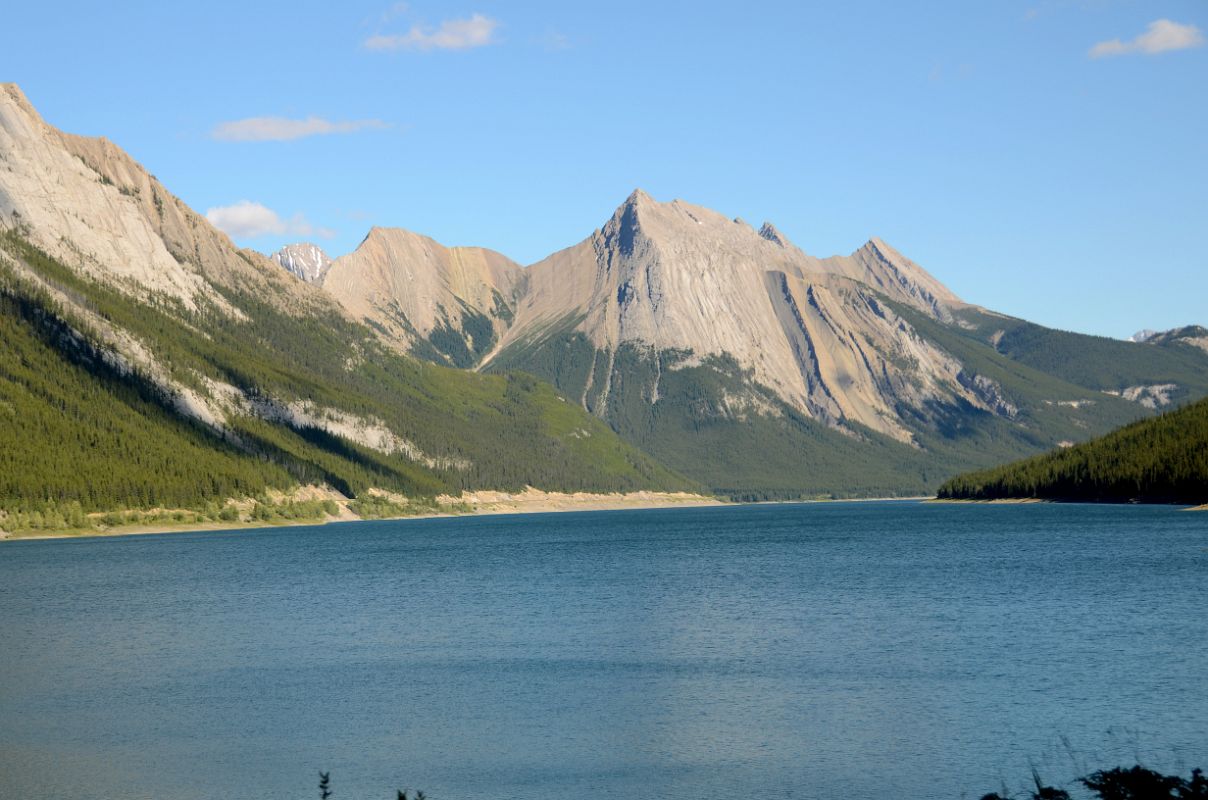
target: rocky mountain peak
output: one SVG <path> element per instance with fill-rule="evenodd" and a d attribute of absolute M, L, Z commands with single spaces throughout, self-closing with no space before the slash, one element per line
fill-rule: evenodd
<path fill-rule="evenodd" d="M 42 123 L 42 118 L 21 89 L 17 83 L 0 83 L 0 94 L 4 94 L 4 101 L 13 105 L 20 109 L 24 115 L 38 122 Z"/>
<path fill-rule="evenodd" d="M 300 279 L 308 283 L 321 283 L 332 263 L 332 259 L 319 247 L 313 243 L 304 242 L 286 245 L 268 257 L 273 261 Z"/>
<path fill-rule="evenodd" d="M 284 307 L 300 308 L 312 300 L 328 303 L 312 294 L 300 296 L 286 276 L 259 254 L 239 251 L 229 239 L 169 192 L 154 176 L 108 139 L 84 137 L 63 132 L 44 121 L 16 84 L 0 84 L 0 161 L 6 168 L 0 171 L 0 226 L 20 220 L 29 241 L 69 267 L 99 280 L 110 281 L 125 293 L 137 296 L 167 295 L 176 298 L 189 310 L 208 303 L 236 317 L 241 314 L 214 286 L 272 284 L 273 291 L 265 292 Z"/>
<path fill-rule="evenodd" d="M 400 228 L 373 227 L 356 250 L 335 260 L 323 281 L 323 287 L 357 318 L 372 320 L 377 331 L 395 346 L 461 367 L 472 366 L 507 327 L 522 274 L 521 267 L 498 252 L 478 247 L 447 247 L 432 238 Z"/>
<path fill-rule="evenodd" d="M 757 233 L 766 240 L 785 248 L 791 247 L 791 243 L 771 222 L 765 221 Z"/>
<path fill-rule="evenodd" d="M 657 205 L 656 201 L 639 187 L 617 208 L 612 217 L 601 231 L 609 243 L 614 243 L 623 255 L 632 255 L 635 249 L 635 245 L 642 233 L 641 217 L 653 207 Z"/>

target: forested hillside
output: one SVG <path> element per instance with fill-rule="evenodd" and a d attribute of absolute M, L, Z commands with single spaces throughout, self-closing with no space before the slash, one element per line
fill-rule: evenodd
<path fill-rule="evenodd" d="M 1032 498 L 1064 501 L 1208 504 L 1208 400 L 1203 400 L 1156 417 L 1136 422 L 1100 438 L 1076 446 L 1007 465 L 954 478 L 942 486 L 937 496 L 947 499 L 977 499 Z"/>
<path fill-rule="evenodd" d="M 379 345 L 370 331 L 338 315 L 290 315 L 250 294 L 223 288 L 226 300 L 244 312 L 238 322 L 209 307 L 191 311 L 167 300 L 148 306 L 62 265 L 11 229 L 0 235 L 0 432 L 0 511 L 51 509 L 78 503 L 84 511 L 161 506 L 197 507 L 206 502 L 304 483 L 325 483 L 353 497 L 374 486 L 422 497 L 469 488 L 575 490 L 683 489 L 695 486 L 621 441 L 603 423 L 561 399 L 551 387 L 527 376 L 486 376 L 414 362 Z M 233 387 L 246 399 L 232 405 L 217 426 L 180 411 L 187 392 L 217 402 L 217 387 Z M 103 341 L 102 326 L 118 330 L 154 356 L 154 366 L 170 374 L 172 383 L 124 360 Z M 385 443 L 374 441 L 375 423 L 384 429 Z M 354 421 L 345 437 L 333 424 Z M 290 413 L 290 407 L 310 409 L 309 416 Z"/>

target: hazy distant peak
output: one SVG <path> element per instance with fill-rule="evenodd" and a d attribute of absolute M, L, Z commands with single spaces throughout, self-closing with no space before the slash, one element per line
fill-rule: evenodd
<path fill-rule="evenodd" d="M 1201 326 L 1192 324 L 1163 331 L 1147 329 L 1142 330 L 1130 337 L 1131 342 L 1159 345 L 1178 343 L 1189 345 L 1208 351 L 1208 330 Z"/>
<path fill-rule="evenodd" d="M 305 242 L 286 245 L 271 255 L 270 259 L 303 281 L 310 283 L 320 283 L 332 264 L 332 259 L 317 245 Z"/>

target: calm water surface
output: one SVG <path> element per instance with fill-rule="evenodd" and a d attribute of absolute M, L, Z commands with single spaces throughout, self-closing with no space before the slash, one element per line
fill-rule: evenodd
<path fill-rule="evenodd" d="M 422 787 L 436 800 L 571 800 L 600 797 L 958 798 L 1021 785 L 1033 766 L 1053 781 L 1137 757 L 1166 770 L 1208 765 L 1208 514 L 1144 507 L 927 505 L 912 503 L 845 503 L 563 514 L 332 525 L 308 528 L 11 543 L 0 546 L 0 798 L 311 798 L 319 769 L 331 770 L 337 800 L 393 797 L 395 787 Z"/>

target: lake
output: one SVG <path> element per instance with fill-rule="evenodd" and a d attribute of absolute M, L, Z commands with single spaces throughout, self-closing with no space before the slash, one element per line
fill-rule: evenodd
<path fill-rule="evenodd" d="M 1024 785 L 1034 767 L 1051 782 L 1137 759 L 1170 771 L 1208 765 L 1208 514 L 1160 507 L 953 505 L 871 502 L 550 514 L 338 524 L 311 527 L 6 543 L 0 546 L 0 798 L 314 798 L 319 770 L 331 770 L 334 799 L 393 798 L 395 788 L 422 788 L 435 800 L 573 800 L 592 797 L 961 798 Z"/>

